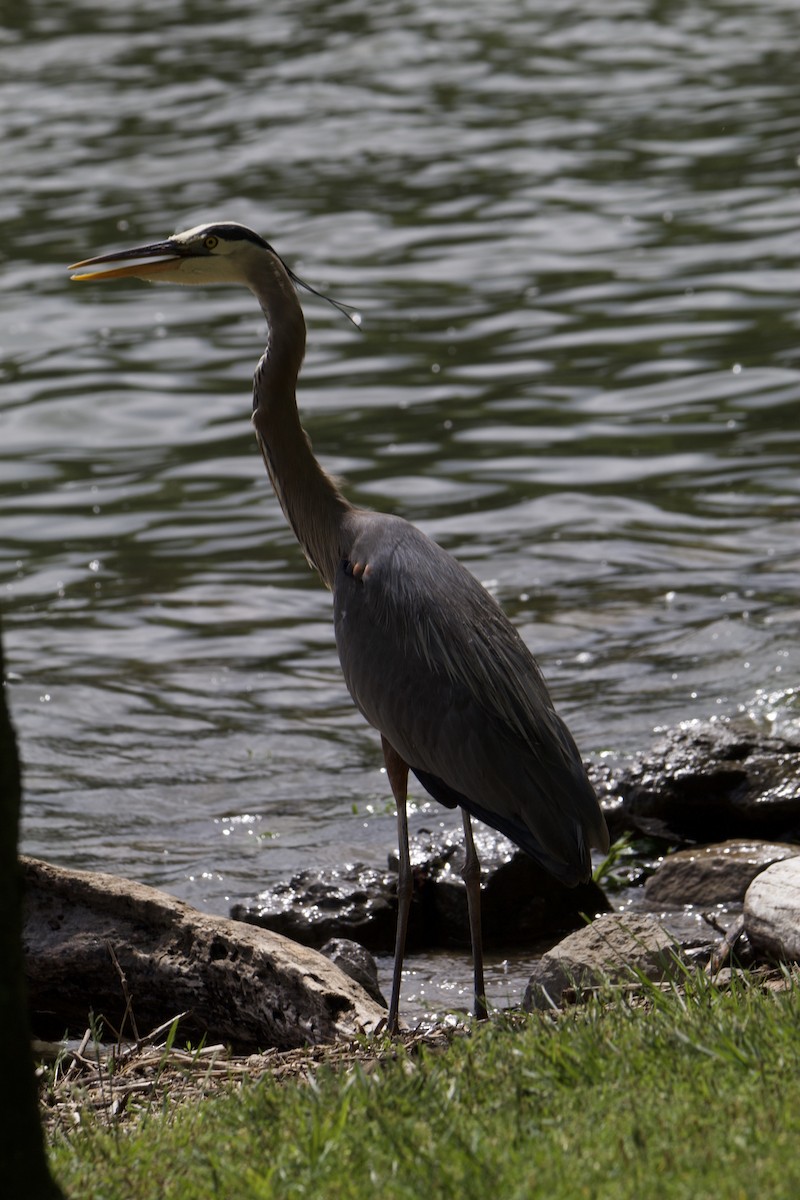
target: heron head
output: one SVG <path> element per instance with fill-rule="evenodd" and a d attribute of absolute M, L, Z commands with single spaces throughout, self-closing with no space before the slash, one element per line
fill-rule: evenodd
<path fill-rule="evenodd" d="M 232 220 L 196 226 L 162 241 L 80 261 L 70 267 L 73 280 L 80 281 L 116 279 L 130 277 L 149 281 L 196 285 L 221 283 L 242 284 L 259 294 L 257 281 L 263 277 L 265 265 L 269 264 L 273 278 L 285 274 L 292 283 L 323 299 L 342 313 L 358 328 L 361 324 L 360 316 L 354 309 L 323 294 L 294 273 L 268 242 L 246 226 Z"/>
<path fill-rule="evenodd" d="M 265 254 L 281 261 L 271 246 L 255 232 L 235 221 L 200 225 L 159 242 L 106 254 L 75 263 L 70 268 L 73 280 L 104 280 L 130 277 L 157 282 L 169 282 L 183 284 L 246 283 L 252 267 L 263 263 Z"/>

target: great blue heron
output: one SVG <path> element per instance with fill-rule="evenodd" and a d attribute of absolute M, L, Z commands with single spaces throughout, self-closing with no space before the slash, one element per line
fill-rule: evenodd
<path fill-rule="evenodd" d="M 318 463 L 298 417 L 295 389 L 306 345 L 306 326 L 294 285 L 306 286 L 262 237 L 236 222 L 200 225 L 157 243 L 108 254 L 74 264 L 75 279 L 100 280 L 126 277 L 181 284 L 239 284 L 250 288 L 266 317 L 269 341 L 254 374 L 253 425 L 276 496 L 306 556 L 333 594 L 335 640 L 346 684 L 357 707 L 381 735 L 386 770 L 397 808 L 399 855 L 397 929 L 388 1028 L 397 1030 L 403 958 L 412 893 L 407 814 L 407 789 L 409 769 L 437 802 L 462 809 L 466 854 L 462 874 L 466 887 L 474 972 L 474 1012 L 486 1017 L 480 914 L 480 866 L 473 839 L 470 814 L 505 834 L 557 879 L 572 886 L 591 877 L 590 847 L 608 849 L 608 829 L 571 734 L 556 712 L 536 661 L 497 603 L 466 568 L 406 520 L 352 505 Z"/>

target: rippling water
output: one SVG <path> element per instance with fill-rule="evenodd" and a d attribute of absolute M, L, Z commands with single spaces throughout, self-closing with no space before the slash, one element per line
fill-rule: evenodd
<path fill-rule="evenodd" d="M 248 293 L 68 283 L 66 263 L 221 216 L 246 222 L 268 237 L 300 273 L 363 312 L 362 335 L 317 300 L 306 301 L 310 347 L 299 395 L 305 423 L 327 468 L 345 476 L 353 500 L 403 513 L 460 556 L 497 594 L 537 655 L 586 755 L 646 746 L 656 725 L 751 710 L 767 724 L 797 723 L 799 504 L 798 204 L 800 181 L 800 7 L 792 0 L 647 3 L 643 0 L 319 3 L 196 2 L 46 4 L 20 3 L 0 33 L 3 140 L 0 446 L 0 565 L 11 700 L 26 762 L 25 850 L 55 861 L 130 874 L 216 912 L 303 864 L 382 859 L 395 840 L 377 737 L 353 710 L 337 669 L 328 596 L 307 569 L 267 485 L 249 426 L 250 379 L 265 333 Z M 419 797 L 418 825 L 442 818 Z"/>

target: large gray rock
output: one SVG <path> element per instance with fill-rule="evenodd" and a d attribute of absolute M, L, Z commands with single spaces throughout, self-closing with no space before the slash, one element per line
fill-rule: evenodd
<path fill-rule="evenodd" d="M 744 903 L 744 925 L 751 942 L 758 952 L 781 961 L 800 962 L 800 857 L 794 857 L 774 864 L 758 875 L 747 890 Z"/>
<path fill-rule="evenodd" d="M 82 1035 L 92 1011 L 109 1029 L 132 1031 L 126 1007 L 130 996 L 132 1016 L 142 1034 L 185 1012 L 179 1035 L 225 1042 L 241 1053 L 276 1047 L 286 1049 L 348 1037 L 373 1028 L 386 1013 L 358 984 L 322 955 L 271 932 L 202 913 L 163 892 L 112 875 L 64 869 L 24 857 L 25 917 L 23 936 L 32 1024 L 39 1036 L 62 1036 L 66 1030 Z"/>
<path fill-rule="evenodd" d="M 800 854 L 800 846 L 790 844 L 740 839 L 733 839 L 712 845 L 681 850 L 664 858 L 656 873 L 647 880 L 645 886 L 645 899 L 652 904 L 706 906 L 718 904 L 741 903 L 752 880 L 771 864 Z"/>
<path fill-rule="evenodd" d="M 600 916 L 591 924 L 571 934 L 546 953 L 534 966 L 522 1005 L 528 1011 L 562 1005 L 566 995 L 610 982 L 635 982 L 640 974 L 655 981 L 670 977 L 679 972 L 674 941 L 653 915 L 625 913 Z"/>

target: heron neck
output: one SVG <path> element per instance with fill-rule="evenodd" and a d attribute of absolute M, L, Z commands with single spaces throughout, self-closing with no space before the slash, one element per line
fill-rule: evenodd
<path fill-rule="evenodd" d="M 328 587 L 332 588 L 336 570 L 342 554 L 341 531 L 343 518 L 353 508 L 314 456 L 309 438 L 301 426 L 296 401 L 296 385 L 305 347 L 305 326 L 302 311 L 289 278 L 278 296 L 257 294 L 269 326 L 268 344 L 255 372 L 254 383 L 253 424 L 273 488 L 289 523 L 309 562 L 318 572 Z"/>

